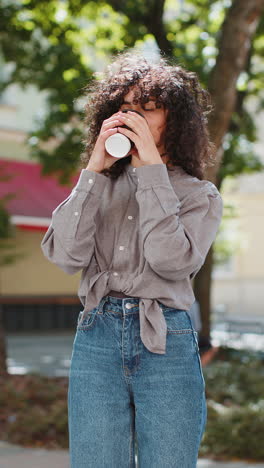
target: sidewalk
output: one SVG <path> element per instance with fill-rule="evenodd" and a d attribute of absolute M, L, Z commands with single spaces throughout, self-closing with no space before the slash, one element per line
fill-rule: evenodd
<path fill-rule="evenodd" d="M 55 450 L 35 449 L 25 448 L 0 441 L 0 468 L 48 468 L 46 467 L 55 468 L 69 468 L 69 455 L 67 450 Z M 198 462 L 197 468 L 264 468 L 264 464 L 250 464 L 242 462 L 231 463 L 225 462 L 216 462 L 206 459 L 200 459 Z"/>
<path fill-rule="evenodd" d="M 51 450 L 53 451 L 42 449 L 31 449 L 9 444 L 5 442 L 0 442 L 0 468 L 48 468 L 46 467 L 55 468 L 69 468 L 69 456 L 67 450 Z"/>
<path fill-rule="evenodd" d="M 51 376 L 68 376 L 71 359 L 72 348 L 75 335 L 74 331 L 57 330 L 57 331 L 31 333 L 27 332 L 15 333 L 11 333 L 7 335 L 8 364 L 8 371 L 12 374 L 26 374 L 30 372 L 36 372 L 42 375 Z M 218 325 L 212 332 L 212 342 L 216 347 L 222 344 L 226 345 L 232 343 L 232 347 L 239 349 L 264 350 L 264 342 L 262 334 L 258 334 L 243 333 L 241 336 L 234 333 L 229 333 L 224 330 Z"/>

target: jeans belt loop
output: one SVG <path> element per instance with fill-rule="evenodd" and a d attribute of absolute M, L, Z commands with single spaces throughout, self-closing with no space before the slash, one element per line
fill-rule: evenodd
<path fill-rule="evenodd" d="M 103 314 L 103 308 L 105 303 L 107 299 L 107 296 L 104 296 L 101 300 L 98 307 L 97 313 L 99 314 Z"/>

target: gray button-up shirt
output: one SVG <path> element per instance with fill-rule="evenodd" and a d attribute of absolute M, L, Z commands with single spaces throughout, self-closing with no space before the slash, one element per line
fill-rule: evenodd
<path fill-rule="evenodd" d="M 201 180 L 188 174 L 179 166 L 170 171 L 164 163 L 141 166 L 135 169 L 130 163 L 126 167 L 124 173 L 114 180 L 100 173 L 83 169 L 76 185 L 67 199 L 62 202 L 52 213 L 52 221 L 41 243 L 41 247 L 45 256 L 68 274 L 73 274 L 82 269 L 82 274 L 78 294 L 84 308 L 83 317 L 99 304 L 100 300 L 112 290 L 120 291 L 129 296 L 139 297 L 140 336 L 147 349 L 152 352 L 162 354 L 166 353 L 166 342 L 167 326 L 159 301 L 168 307 L 189 310 L 195 299 L 191 281 L 203 264 L 208 251 L 215 238 L 222 217 L 223 205 L 221 196 L 214 184 L 206 180 Z"/>

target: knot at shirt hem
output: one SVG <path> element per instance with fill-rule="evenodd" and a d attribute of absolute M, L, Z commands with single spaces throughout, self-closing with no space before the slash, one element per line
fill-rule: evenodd
<path fill-rule="evenodd" d="M 139 305 L 140 327 L 140 332 L 141 340 L 148 350 L 154 353 L 162 354 L 166 354 L 166 346 L 167 326 L 166 321 L 161 308 L 157 300 L 153 299 L 140 298 Z"/>
<path fill-rule="evenodd" d="M 140 336 L 143 343 L 148 350 L 153 353 L 162 354 L 166 353 L 167 324 L 161 307 L 156 299 L 139 298 L 139 310 L 140 332 Z M 98 306 L 102 298 L 110 292 L 112 288 L 109 284 L 110 271 L 106 270 L 98 273 L 91 278 L 89 282 L 89 286 L 85 302 L 84 312 L 89 311 Z M 131 290 L 131 294 L 133 297 L 133 293 Z M 125 294 L 128 294 L 126 290 Z"/>

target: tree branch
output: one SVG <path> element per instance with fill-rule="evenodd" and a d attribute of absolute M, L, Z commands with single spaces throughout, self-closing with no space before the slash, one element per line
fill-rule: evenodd
<path fill-rule="evenodd" d="M 149 33 L 152 33 L 161 51 L 168 55 L 172 55 L 172 46 L 170 42 L 167 38 L 166 31 L 164 26 L 163 17 L 165 0 L 138 0 L 133 2 L 132 5 L 126 0 L 108 0 L 108 3 L 113 7 L 115 11 L 126 14 L 134 25 L 140 26 L 144 25 Z"/>
<path fill-rule="evenodd" d="M 144 19 L 144 23 L 147 28 L 154 36 L 161 51 L 168 55 L 172 55 L 172 44 L 167 38 L 166 32 L 164 24 L 163 19 L 164 8 L 165 0 L 154 0 L 152 8 L 149 8 L 147 14 Z"/>
<path fill-rule="evenodd" d="M 246 66 L 252 39 L 255 33 L 262 13 L 264 9 L 264 4 L 263 0 L 234 0 L 233 4 L 228 11 L 222 30 L 218 48 L 219 52 L 214 69 L 211 74 L 208 87 L 214 104 L 214 110 L 209 121 L 209 129 L 212 140 L 216 146 L 217 152 L 217 160 L 215 165 L 207 169 L 207 173 L 205 178 L 214 182 L 221 163 L 223 153 L 222 146 L 222 141 L 229 125 L 232 113 L 235 108 L 237 96 L 236 84 L 239 76 Z"/>

